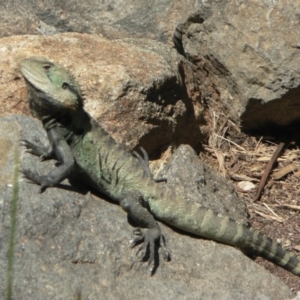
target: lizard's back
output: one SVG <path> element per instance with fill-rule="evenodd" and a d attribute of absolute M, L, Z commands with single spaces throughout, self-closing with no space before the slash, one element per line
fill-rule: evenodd
<path fill-rule="evenodd" d="M 89 116 L 89 124 L 84 126 L 84 131 L 79 141 L 74 142 L 71 147 L 76 163 L 79 168 L 79 172 L 83 175 L 94 188 L 107 195 L 117 202 L 124 189 L 141 189 L 144 185 L 144 184 L 152 180 L 145 172 L 140 165 L 138 160 L 132 155 L 126 151 L 97 123 Z"/>

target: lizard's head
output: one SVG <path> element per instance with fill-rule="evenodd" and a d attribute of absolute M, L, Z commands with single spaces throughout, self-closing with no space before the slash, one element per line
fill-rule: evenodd
<path fill-rule="evenodd" d="M 73 112 L 83 107 L 83 97 L 79 85 L 71 74 L 63 67 L 57 64 L 51 62 L 45 58 L 41 57 L 30 57 L 30 58 L 23 60 L 20 65 L 20 70 L 24 77 L 27 85 L 29 106 L 33 116 L 40 118 L 46 115 L 56 115 Z"/>

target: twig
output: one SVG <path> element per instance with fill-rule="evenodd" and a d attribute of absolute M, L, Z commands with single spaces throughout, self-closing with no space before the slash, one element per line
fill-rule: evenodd
<path fill-rule="evenodd" d="M 255 201 L 259 200 L 260 197 L 265 185 L 270 173 L 272 168 L 278 157 L 279 157 L 286 145 L 286 143 L 281 141 L 273 154 L 266 167 L 260 181 L 256 194 L 253 201 L 255 202 Z"/>
<path fill-rule="evenodd" d="M 294 205 L 285 204 L 282 204 L 278 205 L 274 205 L 274 207 L 281 208 L 288 208 L 293 210 L 300 211 L 300 206 Z"/>
<path fill-rule="evenodd" d="M 226 138 L 224 138 L 224 137 L 217 134 L 216 135 L 216 136 L 234 145 L 238 148 L 243 151 L 246 151 L 246 149 L 242 147 L 230 140 Z"/>

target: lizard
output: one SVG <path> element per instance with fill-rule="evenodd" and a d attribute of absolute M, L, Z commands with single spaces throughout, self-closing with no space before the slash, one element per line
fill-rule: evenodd
<path fill-rule="evenodd" d="M 140 245 L 137 252 L 143 261 L 147 262 L 152 274 L 157 258 L 159 246 L 165 260 L 170 260 L 170 255 L 166 245 L 165 238 L 158 223 L 160 221 L 191 234 L 240 248 L 245 251 L 265 258 L 299 276 L 300 276 L 300 259 L 293 252 L 283 248 L 283 246 L 249 225 L 234 220 L 228 216 L 223 216 L 197 203 L 185 201 L 177 196 L 173 190 L 167 188 L 165 184 L 160 184 L 155 181 L 150 171 L 147 156 L 144 152 L 144 158 L 125 151 L 84 109 L 84 102 L 82 90 L 74 77 L 66 68 L 43 57 L 30 57 L 20 62 L 20 70 L 26 82 L 29 107 L 32 116 L 38 118 L 42 123 L 49 141 L 48 147 L 26 140 L 20 141 L 30 154 L 38 156 L 43 160 L 53 158 L 59 162 L 48 174 L 40 175 L 37 171 L 23 168 L 22 172 L 25 178 L 40 186 L 40 193 L 49 187 L 57 186 L 62 180 L 68 178 L 71 183 L 79 180 L 87 184 L 119 204 L 137 226 L 134 231 L 135 236 L 131 241 L 131 247 Z"/>

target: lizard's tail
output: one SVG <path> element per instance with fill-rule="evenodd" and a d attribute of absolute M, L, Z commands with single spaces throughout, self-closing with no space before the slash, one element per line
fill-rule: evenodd
<path fill-rule="evenodd" d="M 297 257 L 294 253 L 283 248 L 282 245 L 276 242 L 259 231 L 250 227 L 245 224 L 240 223 L 226 216 L 222 216 L 209 209 L 204 208 L 194 203 L 188 202 L 184 202 L 180 204 L 176 201 L 176 206 L 172 200 L 166 201 L 155 201 L 151 202 L 151 209 L 157 218 L 171 225 L 190 233 L 226 244 L 238 247 L 265 258 L 299 276 L 300 276 L 300 257 Z"/>

